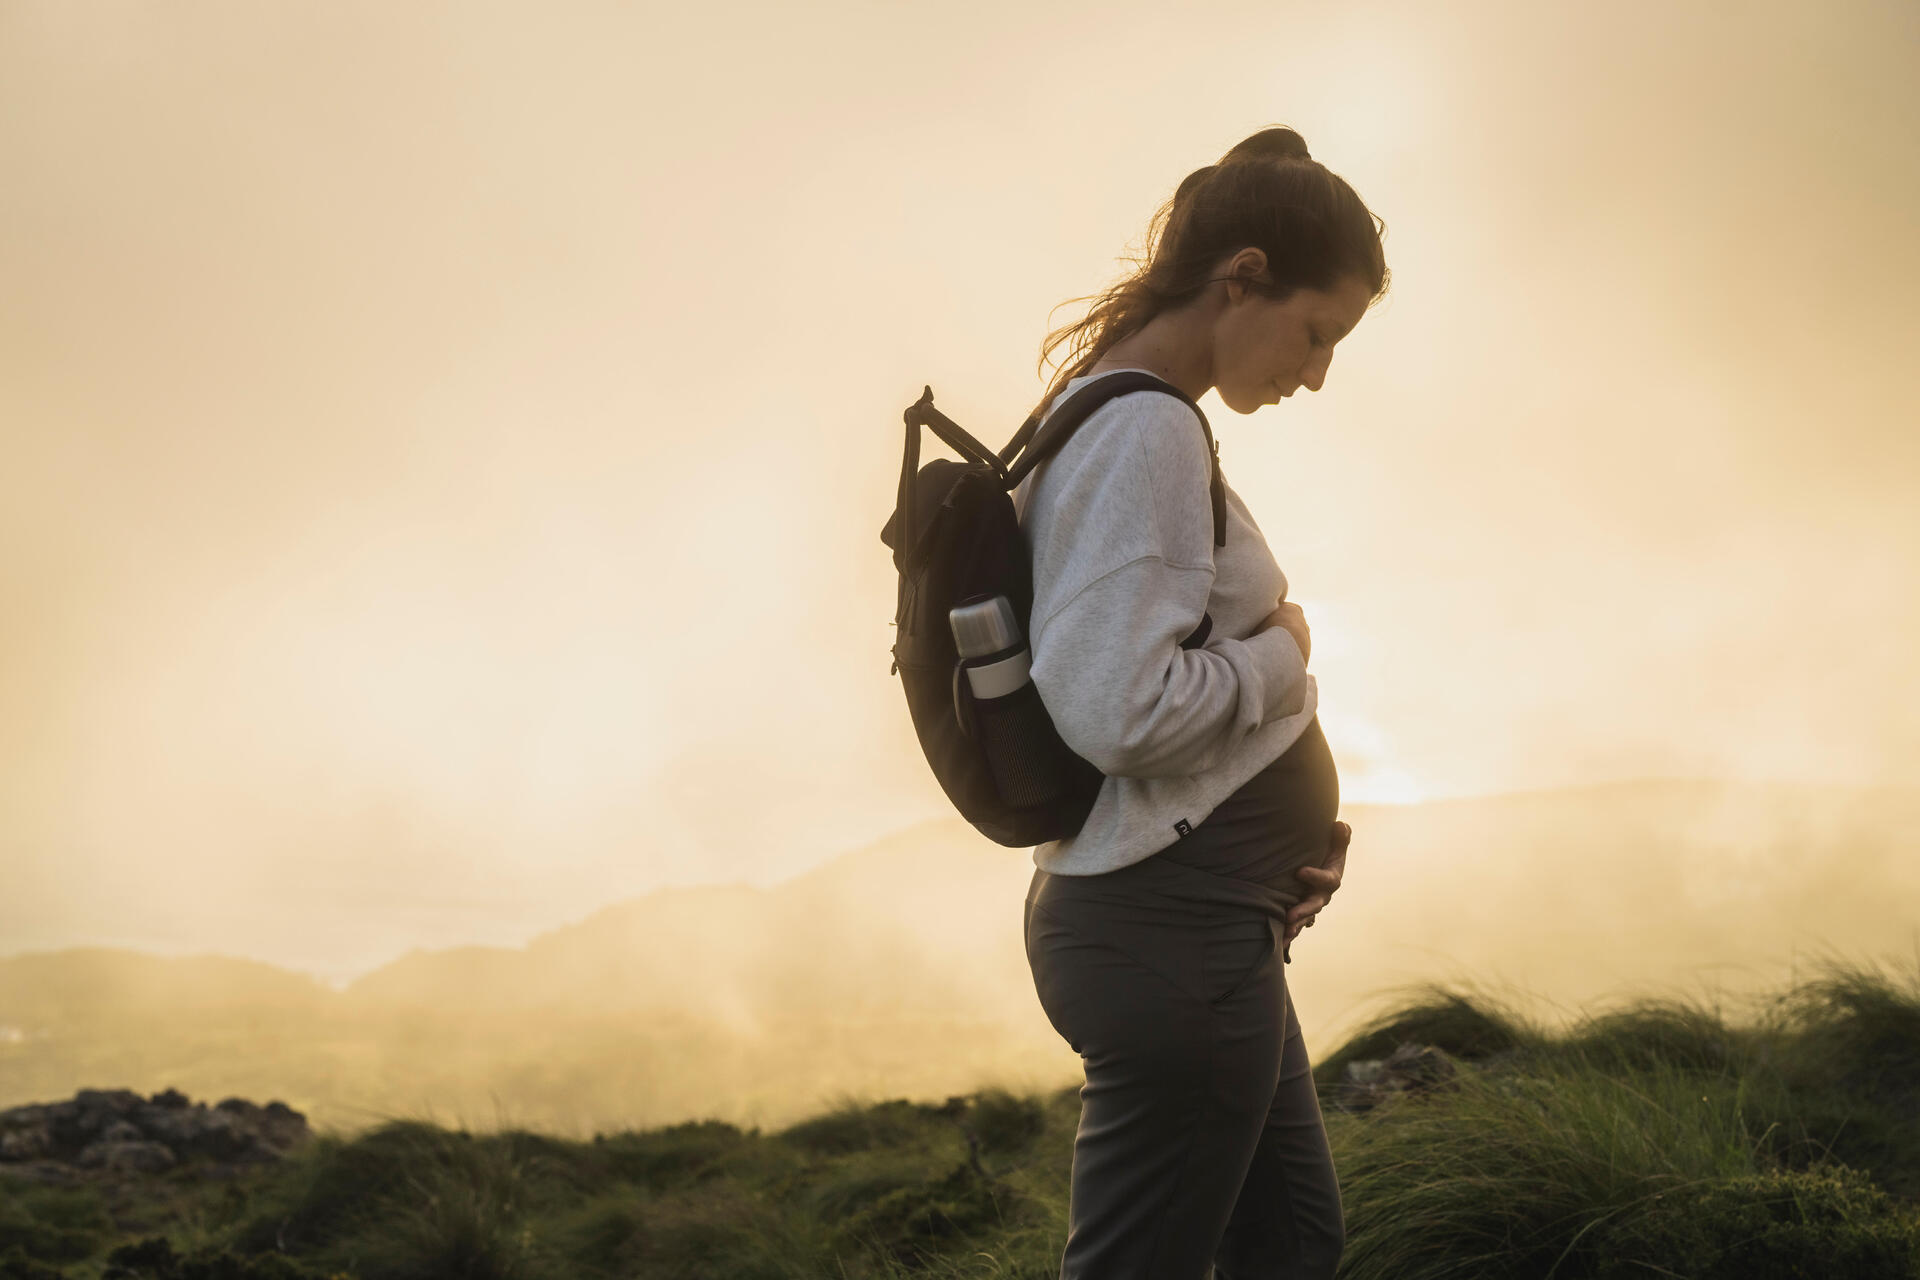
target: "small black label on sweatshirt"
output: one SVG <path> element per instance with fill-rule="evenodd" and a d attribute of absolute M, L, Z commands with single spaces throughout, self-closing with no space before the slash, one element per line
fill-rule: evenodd
<path fill-rule="evenodd" d="M 1184 837 L 1191 833 L 1192 827 L 1189 821 L 1184 818 L 1176 821 L 1173 825 L 1179 836 Z"/>

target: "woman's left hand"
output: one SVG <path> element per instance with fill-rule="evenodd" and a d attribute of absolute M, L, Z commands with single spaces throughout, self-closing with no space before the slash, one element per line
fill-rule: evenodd
<path fill-rule="evenodd" d="M 1300 868 L 1296 873 L 1297 877 L 1312 890 L 1303 900 L 1288 909 L 1282 947 L 1291 942 L 1301 930 L 1312 925 L 1318 912 L 1329 904 L 1332 895 L 1340 886 L 1352 833 L 1350 825 L 1337 820 L 1333 825 L 1329 850 L 1321 865 Z"/>

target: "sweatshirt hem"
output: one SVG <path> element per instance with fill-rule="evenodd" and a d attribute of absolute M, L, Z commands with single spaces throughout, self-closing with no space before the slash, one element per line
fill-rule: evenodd
<path fill-rule="evenodd" d="M 1135 833 L 1130 838 L 1102 847 L 1078 848 L 1079 835 L 1033 847 L 1031 860 L 1038 869 L 1057 876 L 1091 876 L 1112 872 L 1141 861 L 1185 838 L 1175 824 L 1185 822 L 1189 830 L 1199 827 L 1223 801 L 1288 750 L 1303 735 L 1318 709 L 1317 682 L 1309 684 L 1306 699 L 1301 709 L 1256 731 L 1247 741 L 1260 743 L 1260 748 L 1233 759 L 1231 767 L 1221 765 L 1182 780 L 1206 783 L 1193 795 L 1193 802 L 1178 809 L 1177 816 L 1156 829 Z M 1089 827 L 1114 820 L 1113 810 L 1125 788 L 1148 780 L 1110 776 L 1087 821 Z M 1168 812 L 1163 802 L 1141 799 L 1134 803 L 1149 811 Z M 1262 737 L 1267 728 L 1281 731 Z"/>

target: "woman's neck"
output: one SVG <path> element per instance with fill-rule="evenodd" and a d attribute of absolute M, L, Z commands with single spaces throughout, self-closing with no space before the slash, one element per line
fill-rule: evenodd
<path fill-rule="evenodd" d="M 1163 313 L 1147 323 L 1141 330 L 1119 341 L 1086 369 L 1085 374 L 1095 374 L 1122 368 L 1139 368 L 1147 370 L 1178 387 L 1196 401 L 1212 387 L 1210 335 L 1196 331 L 1195 326 L 1171 313 Z"/>

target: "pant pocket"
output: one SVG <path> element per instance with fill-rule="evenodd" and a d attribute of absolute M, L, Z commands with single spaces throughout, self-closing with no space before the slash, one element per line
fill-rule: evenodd
<path fill-rule="evenodd" d="M 1222 928 L 1205 943 L 1205 979 L 1209 1005 L 1220 1006 L 1257 981 L 1276 961 L 1279 946 L 1272 917 L 1261 915 L 1257 927 L 1241 920 Z"/>

